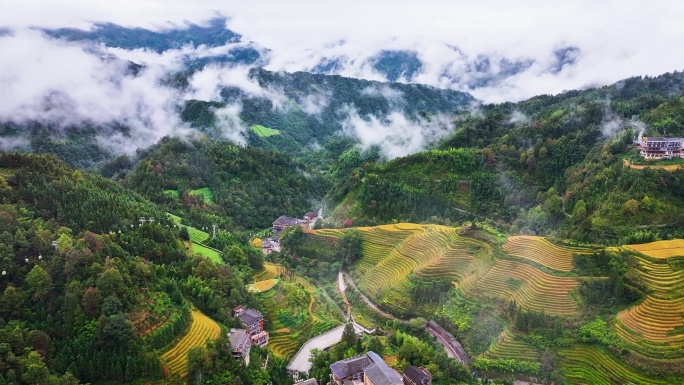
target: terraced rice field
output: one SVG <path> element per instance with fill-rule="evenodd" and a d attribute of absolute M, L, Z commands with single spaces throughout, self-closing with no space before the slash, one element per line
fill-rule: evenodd
<path fill-rule="evenodd" d="M 270 291 L 259 294 L 259 299 L 263 304 L 272 323 L 272 328 L 268 348 L 273 353 L 288 360 L 292 358 L 303 343 L 310 338 L 340 324 L 320 314 L 316 314 L 319 304 L 314 301 L 314 305 L 308 304 L 292 304 L 281 298 L 275 289 Z"/>
<path fill-rule="evenodd" d="M 197 310 L 193 309 L 191 313 L 193 320 L 189 331 L 175 346 L 161 356 L 162 362 L 164 362 L 170 376 L 178 376 L 182 378 L 187 377 L 187 353 L 193 347 L 205 345 L 207 338 L 216 339 L 220 335 L 221 329 L 217 323 Z"/>
<path fill-rule="evenodd" d="M 532 236 L 510 236 L 503 245 L 503 250 L 510 255 L 530 260 L 545 266 L 559 271 L 568 272 L 573 269 L 573 254 L 590 253 L 596 250 L 588 248 L 578 248 L 555 245 L 542 237 Z"/>
<path fill-rule="evenodd" d="M 507 359 L 514 358 L 525 361 L 539 361 L 541 354 L 539 350 L 529 345 L 513 334 L 508 330 L 504 330 L 500 335 L 497 340 L 483 356 L 485 358 L 494 359 L 498 359 L 502 358 Z"/>
<path fill-rule="evenodd" d="M 260 125 L 254 125 L 250 127 L 251 132 L 252 131 L 260 137 L 268 137 L 278 135 L 280 135 L 280 131 L 276 129 L 274 129 Z"/>
<path fill-rule="evenodd" d="M 256 282 L 269 279 L 273 279 L 279 277 L 285 269 L 282 266 L 273 264 L 265 261 L 264 266 L 264 270 L 254 275 L 254 281 Z"/>
<path fill-rule="evenodd" d="M 270 334 L 268 349 L 275 354 L 288 360 L 293 357 L 301 345 L 311 337 L 333 328 L 341 323 L 341 319 L 337 319 L 337 312 L 318 295 L 316 289 L 310 282 L 281 266 L 266 262 L 262 271 L 254 275 L 255 282 L 274 281 L 280 281 L 275 277 L 282 277 L 285 286 L 277 285 L 278 290 L 269 290 L 258 294 L 258 298 L 262 303 L 272 324 Z M 298 299 L 293 299 L 293 295 L 285 295 L 278 291 L 291 289 L 294 283 L 306 292 L 308 303 Z"/>
<path fill-rule="evenodd" d="M 648 378 L 640 374 L 633 371 L 628 367 L 613 358 L 599 349 L 588 345 L 578 345 L 570 349 L 564 350 L 560 352 L 561 360 L 561 370 L 565 380 L 568 384 L 587 385 L 585 384 L 600 385 L 626 384 L 635 385 L 671 385 L 678 382 Z"/>
<path fill-rule="evenodd" d="M 640 304 L 619 313 L 617 317 L 616 332 L 622 339 L 638 347 L 643 354 L 657 358 L 682 358 L 684 345 L 684 334 L 682 328 L 684 324 L 684 298 L 673 300 L 662 300 L 649 296 Z"/>
<path fill-rule="evenodd" d="M 402 223 L 375 227 L 362 227 L 357 229 L 363 240 L 363 257 L 356 265 L 354 271 L 360 289 L 377 303 L 381 303 L 393 309 L 404 311 L 412 306 L 412 285 L 408 277 L 412 273 L 425 280 L 452 279 L 466 294 L 499 298 L 506 300 L 514 299 L 522 307 L 539 311 L 544 310 L 547 314 L 570 315 L 577 311 L 577 306 L 570 294 L 580 283 L 575 277 L 560 277 L 545 273 L 533 266 L 521 262 L 494 258 L 490 246 L 480 241 L 458 235 L 457 229 L 438 225 L 422 225 Z M 570 271 L 572 262 L 572 253 L 576 251 L 588 252 L 588 249 L 561 248 L 539 237 L 515 239 L 520 244 L 509 243 L 510 248 L 527 243 L 563 255 L 567 264 L 559 267 Z M 319 230 L 315 233 L 327 236 L 337 236 L 345 230 Z"/>
<path fill-rule="evenodd" d="M 676 256 L 684 256 L 684 240 L 680 239 L 670 240 L 659 241 L 643 244 L 627 245 L 626 247 L 655 259 L 665 259 Z"/>
<path fill-rule="evenodd" d="M 278 279 L 270 279 L 266 280 L 258 281 L 252 284 L 247 284 L 247 289 L 248 291 L 257 293 L 266 291 L 272 288 L 278 283 Z"/>
<path fill-rule="evenodd" d="M 210 236 L 209 233 L 197 229 L 193 227 L 182 225 L 186 227 L 190 236 L 191 241 L 199 243 L 202 243 L 208 240 Z"/>
<path fill-rule="evenodd" d="M 357 264 L 355 273 L 359 275 L 358 284 L 362 291 L 371 297 L 391 306 L 405 310 L 411 305 L 411 284 L 408 279 L 409 274 L 414 271 L 421 271 L 424 267 L 429 269 L 423 274 L 435 274 L 435 270 L 429 271 L 430 264 L 443 265 L 450 259 L 444 255 L 450 250 L 450 241 L 458 236 L 455 229 L 442 226 L 422 226 L 410 224 L 380 226 L 372 228 L 359 228 L 363 241 L 363 259 Z"/>
<path fill-rule="evenodd" d="M 616 331 L 619 337 L 636 348 L 643 354 L 656 358 L 684 359 L 684 270 L 673 268 L 665 259 L 651 259 L 643 257 L 638 257 L 639 266 L 635 269 L 642 281 L 650 288 L 650 293 L 643 302 L 619 313 L 616 318 Z"/>
<path fill-rule="evenodd" d="M 483 275 L 475 279 L 466 280 L 461 286 L 464 292 L 473 295 L 501 298 L 507 301 L 513 299 L 519 306 L 536 311 L 543 311 L 547 314 L 558 315 L 573 315 L 577 310 L 577 305 L 571 297 L 571 292 L 579 286 L 578 278 L 553 276 L 524 263 L 506 260 L 497 260 L 493 267 Z"/>

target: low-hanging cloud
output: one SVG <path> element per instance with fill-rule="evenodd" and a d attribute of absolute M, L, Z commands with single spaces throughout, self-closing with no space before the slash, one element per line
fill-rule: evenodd
<path fill-rule="evenodd" d="M 357 138 L 362 146 L 366 148 L 373 146 L 379 147 L 386 158 L 391 159 L 407 155 L 421 150 L 433 142 L 451 133 L 450 122 L 446 117 L 434 116 L 430 120 L 420 119 L 410 119 L 401 112 L 394 111 L 382 117 L 372 116 L 361 116 L 354 108 L 346 107 L 342 112 L 347 116 L 342 125 L 342 134 Z"/>
<path fill-rule="evenodd" d="M 168 75 L 182 71 L 186 60 L 214 56 L 234 47 L 236 43 L 229 43 L 230 47 L 193 47 L 189 45 L 160 53 L 147 49 L 124 49 L 107 47 L 90 42 L 69 42 L 48 37 L 39 31 L 30 29 L 19 29 L 0 37 L 0 51 L 8 53 L 0 62 L 0 121 L 22 124 L 40 123 L 58 130 L 85 125 L 98 127 L 97 143 L 113 152 L 132 154 L 139 148 L 150 146 L 165 136 L 187 136 L 197 132 L 181 120 L 178 111 L 186 100 L 194 99 L 222 102 L 221 89 L 228 86 L 238 88 L 247 96 L 270 99 L 274 109 L 286 109 L 287 99 L 281 90 L 261 86 L 249 76 L 252 66 L 240 65 L 210 65 L 194 73 L 189 79 L 189 86 L 182 90 L 167 83 Z M 238 143 L 245 143 L 245 126 L 239 119 L 241 105 L 232 103 L 214 111 L 217 117 L 217 128 L 222 136 Z M 20 138 L 0 140 L 0 149 L 8 150 L 27 146 L 27 141 Z M 131 66 L 139 66 L 136 71 L 131 71 Z"/>
<path fill-rule="evenodd" d="M 220 130 L 221 134 L 224 138 L 228 139 L 235 143 L 244 144 L 246 143 L 246 137 L 247 127 L 239 118 L 242 106 L 238 104 L 234 104 L 222 108 L 216 109 L 213 111 L 217 119 L 216 127 Z"/>
<path fill-rule="evenodd" d="M 386 85 L 380 84 L 374 84 L 367 87 L 362 90 L 361 93 L 363 95 L 375 97 L 380 97 L 386 99 L 390 105 L 392 109 L 400 108 L 404 107 L 406 103 L 403 92 L 392 88 Z"/>
<path fill-rule="evenodd" d="M 328 91 L 322 91 L 320 92 L 313 92 L 304 96 L 299 98 L 299 105 L 302 110 L 309 115 L 318 116 L 329 106 L 331 97 L 332 97 L 332 92 Z"/>

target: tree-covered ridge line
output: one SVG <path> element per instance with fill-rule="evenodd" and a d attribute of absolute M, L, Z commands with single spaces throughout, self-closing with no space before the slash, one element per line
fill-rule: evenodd
<path fill-rule="evenodd" d="M 239 118 L 248 125 L 261 125 L 280 131 L 281 135 L 265 138 L 250 132 L 248 138 L 251 145 L 297 154 L 310 152 L 309 146 L 315 142 L 323 144 L 334 136 L 342 133 L 351 112 L 355 112 L 364 119 L 385 117 L 397 111 L 411 120 L 429 119 L 432 115 L 447 114 L 475 102 L 474 98 L 466 93 L 450 90 L 445 90 L 419 84 L 385 83 L 332 75 L 313 74 L 305 72 L 286 73 L 269 71 L 259 68 L 250 69 L 249 77 L 263 88 L 277 92 L 285 101 L 279 100 L 280 106 L 267 97 L 251 95 L 236 87 L 225 87 L 221 92 L 223 103 L 194 100 L 187 101 L 181 115 L 186 122 L 214 137 L 220 137 L 220 126 L 214 110 L 239 102 L 242 107 Z M 188 73 L 176 77 L 177 87 L 186 87 Z"/>
<path fill-rule="evenodd" d="M 571 91 L 554 96 L 542 95 L 522 102 L 485 105 L 474 111 L 459 111 L 454 116 L 454 132 L 435 147 L 441 150 L 457 149 L 470 152 L 477 160 L 471 174 L 463 176 L 455 187 L 445 190 L 443 184 L 448 182 L 442 170 L 449 164 L 446 158 L 441 158 L 432 150 L 383 163 L 353 149 L 339 157 L 338 168 L 344 167 L 344 175 L 334 181 L 338 184 L 327 194 L 331 205 L 359 224 L 377 224 L 400 220 L 440 222 L 470 219 L 493 221 L 513 233 L 548 235 L 590 243 L 611 244 L 637 243 L 683 235 L 679 229 L 684 208 L 684 174 L 681 170 L 633 169 L 624 166 L 621 158 L 639 156 L 631 144 L 638 131 L 644 129 L 647 134 L 662 134 L 663 122 L 676 122 L 684 110 L 676 107 L 684 93 L 684 74 L 674 73 L 652 78 L 630 78 L 611 86 L 581 91 Z M 684 128 L 668 123 L 668 135 L 681 135 Z"/>
<path fill-rule="evenodd" d="M 64 39 L 70 41 L 94 41 L 112 47 L 128 49 L 145 48 L 151 49 L 158 53 L 171 49 L 177 49 L 186 44 L 190 44 L 195 47 L 202 45 L 210 47 L 216 47 L 224 45 L 230 42 L 235 42 L 241 40 L 241 35 L 226 29 L 227 17 L 216 17 L 207 21 L 206 26 L 187 23 L 183 26 L 157 32 L 142 28 L 130 28 L 111 23 L 95 23 L 90 30 L 86 30 L 73 28 L 45 29 L 45 33 L 52 37 Z"/>
<path fill-rule="evenodd" d="M 124 185 L 140 193 L 147 198 L 164 205 L 172 212 L 179 211 L 187 213 L 184 218 L 196 226 L 209 228 L 214 224 L 230 228 L 254 229 L 267 228 L 279 215 L 298 215 L 311 209 L 311 202 L 322 197 L 327 185 L 326 181 L 309 170 L 308 166 L 283 154 L 251 147 L 238 146 L 228 142 L 219 142 L 208 140 L 186 141 L 170 138 L 162 140 L 159 145 L 149 151 L 147 155 L 123 181 Z M 204 188 L 213 195 L 210 203 L 205 200 L 206 195 L 193 194 L 193 191 Z M 179 198 L 164 192 L 169 190 L 179 191 Z"/>

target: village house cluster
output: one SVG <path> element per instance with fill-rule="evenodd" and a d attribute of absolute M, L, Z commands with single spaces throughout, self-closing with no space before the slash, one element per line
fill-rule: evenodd
<path fill-rule="evenodd" d="M 349 358 L 332 363 L 330 367 L 332 374 L 331 385 L 432 385 L 432 375 L 426 368 L 411 366 L 405 370 L 402 376 L 384 362 L 384 360 L 376 352 L 370 351 L 365 354 Z"/>
<path fill-rule="evenodd" d="M 268 254 L 274 251 L 280 251 L 280 233 L 286 229 L 295 226 L 308 226 L 311 230 L 319 219 L 323 220 L 322 213 L 322 209 L 319 209 L 317 213 L 312 211 L 305 214 L 302 219 L 285 216 L 281 216 L 272 223 L 273 237 L 262 240 L 262 250 L 264 254 Z"/>
<path fill-rule="evenodd" d="M 257 310 L 245 308 L 242 304 L 233 309 L 233 316 L 239 318 L 243 325 L 244 329 L 231 329 L 229 336 L 230 343 L 232 351 L 232 356 L 236 359 L 243 359 L 247 366 L 249 363 L 249 355 L 252 345 L 256 345 L 262 347 L 266 347 L 269 339 L 269 333 L 264 328 L 264 324 L 263 315 Z"/>

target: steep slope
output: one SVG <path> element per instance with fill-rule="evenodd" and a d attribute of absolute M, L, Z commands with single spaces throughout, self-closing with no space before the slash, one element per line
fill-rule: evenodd
<path fill-rule="evenodd" d="M 176 139 L 165 139 L 147 154 L 127 176 L 124 184 L 156 202 L 166 204 L 170 210 L 188 210 L 190 215 L 184 217 L 197 226 L 210 226 L 216 223 L 223 227 L 252 229 L 268 227 L 274 219 L 284 214 L 298 217 L 310 210 L 310 202 L 321 198 L 326 184 L 321 178 L 309 173 L 305 164 L 293 160 L 286 155 L 250 147 L 241 147 L 228 142 L 217 142 L 209 140 L 183 141 Z M 202 217 L 202 212 L 209 214 Z"/>
<path fill-rule="evenodd" d="M 469 174 L 458 172 L 472 160 L 453 160 L 430 151 L 384 163 L 358 162 L 347 168 L 329 199 L 342 213 L 338 219 L 350 218 L 358 224 L 386 223 L 393 220 L 432 221 L 456 220 L 473 216 L 479 219 L 495 219 L 501 226 L 511 225 L 511 233 L 554 235 L 594 243 L 631 243 L 681 236 L 681 219 L 684 212 L 684 170 L 632 169 L 623 165 L 623 158 L 638 159 L 637 151 L 630 146 L 638 130 L 645 129 L 645 135 L 662 135 L 667 122 L 679 121 L 682 112 L 679 100 L 684 93 L 684 74 L 674 73 L 652 78 L 630 78 L 611 86 L 583 91 L 571 91 L 555 96 L 543 95 L 521 102 L 482 106 L 476 111 L 462 111 L 455 114 L 456 130 L 437 147 L 444 149 L 470 151 L 477 161 Z M 684 132 L 670 124 L 667 135 L 678 135 Z M 451 170 L 459 176 L 446 185 Z M 393 208 L 391 202 L 410 202 Z"/>
<path fill-rule="evenodd" d="M 179 231 L 155 204 L 107 179 L 68 168 L 54 157 L 0 153 L 0 268 L 3 272 L 0 282 L 0 335 L 9 348 L 0 353 L 3 370 L 0 379 L 19 383 L 18 379 L 37 384 L 118 383 L 162 378 L 164 374 L 156 350 L 168 345 L 190 325 L 190 302 L 222 323 L 234 322 L 228 310 L 239 304 L 251 304 L 243 282 L 229 266 L 218 266 L 208 260 L 187 256 L 186 246 L 179 236 Z M 247 262 L 234 261 L 235 268 L 250 272 Z"/>

